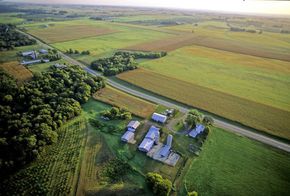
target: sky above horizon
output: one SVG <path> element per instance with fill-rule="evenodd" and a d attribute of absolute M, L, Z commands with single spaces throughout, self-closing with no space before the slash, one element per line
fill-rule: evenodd
<path fill-rule="evenodd" d="M 241 13 L 273 14 L 290 15 L 290 1 L 286 1 L 252 0 L 199 0 L 48 0 L 50 1 L 44 0 L 5 0 L 8 1 L 19 2 L 42 3 L 65 4 L 88 4 L 103 5 L 126 6 L 135 6 L 158 7 L 173 8 L 194 9 L 201 10 L 224 11 Z"/>

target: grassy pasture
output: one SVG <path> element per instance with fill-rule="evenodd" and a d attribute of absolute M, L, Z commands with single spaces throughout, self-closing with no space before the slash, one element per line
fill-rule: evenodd
<path fill-rule="evenodd" d="M 156 105 L 151 103 L 132 96 L 108 86 L 108 87 L 105 88 L 95 93 L 93 97 L 96 99 L 109 104 L 120 107 L 121 108 L 125 108 L 127 109 L 135 115 L 140 116 L 138 117 L 146 118 L 152 114 L 155 110 L 157 106 Z"/>
<path fill-rule="evenodd" d="M 79 171 L 79 167 L 82 151 L 86 137 L 87 127 L 87 123 L 85 119 L 81 117 L 79 117 L 65 124 L 58 132 L 59 134 L 58 143 L 47 147 L 37 160 L 13 175 L 12 175 L 1 183 L 1 192 L 10 195 L 17 195 L 21 193 L 25 195 L 60 195 L 64 194 L 69 195 L 74 195 L 77 184 Z"/>
<path fill-rule="evenodd" d="M 21 82 L 26 81 L 32 78 L 33 75 L 32 74 L 26 67 L 20 64 L 16 61 L 11 61 L 13 62 L 8 62 L 0 64 L 0 68 L 2 68 L 8 73 L 13 76 L 17 79 L 17 81 Z"/>
<path fill-rule="evenodd" d="M 290 125 L 290 112 L 262 104 L 218 91 L 194 84 L 163 75 L 143 69 L 139 69 L 128 72 L 118 75 L 118 78 L 143 88 L 150 91 L 181 102 L 213 113 L 224 117 L 231 120 L 236 121 L 249 126 L 266 132 L 278 136 L 289 139 L 290 135 L 289 129 Z"/>
<path fill-rule="evenodd" d="M 209 135 L 198 158 L 194 159 L 188 172 L 186 175 L 185 182 L 189 191 L 195 190 L 201 195 L 284 195 L 288 195 L 290 183 L 290 159 L 289 154 L 267 147 L 262 144 L 234 134 L 224 131 L 220 129 L 214 128 Z"/>
<path fill-rule="evenodd" d="M 102 28 L 90 25 L 84 25 L 80 24 L 78 25 L 66 25 L 62 26 L 62 25 L 49 26 L 46 28 L 38 29 L 29 31 L 29 33 L 39 38 L 48 43 L 52 43 L 68 41 L 78 39 L 89 37 L 91 37 L 108 34 L 117 32 L 113 30 L 108 28 Z"/>
<path fill-rule="evenodd" d="M 290 78 L 290 62 L 262 58 L 217 50 L 204 47 L 194 46 L 185 47 L 169 53 L 166 57 L 147 62 L 146 61 L 140 64 L 140 65 L 149 70 L 181 80 L 230 94 L 257 102 L 275 107 L 284 110 L 290 111 L 290 96 L 289 92 Z"/>

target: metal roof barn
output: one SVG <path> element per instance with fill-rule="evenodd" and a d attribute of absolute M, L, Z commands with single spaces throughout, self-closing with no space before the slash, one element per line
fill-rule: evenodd
<path fill-rule="evenodd" d="M 153 113 L 152 118 L 152 120 L 157 121 L 155 122 L 165 123 L 167 119 L 167 116 L 157 113 Z"/>
<path fill-rule="evenodd" d="M 141 151 L 145 152 L 149 152 L 152 147 L 154 143 L 154 140 L 146 138 L 144 138 L 144 139 L 140 145 L 139 145 L 138 149 Z"/>
<path fill-rule="evenodd" d="M 130 131 L 129 131 L 125 132 L 125 133 L 121 138 L 122 141 L 127 142 L 128 142 L 134 138 L 134 133 Z"/>

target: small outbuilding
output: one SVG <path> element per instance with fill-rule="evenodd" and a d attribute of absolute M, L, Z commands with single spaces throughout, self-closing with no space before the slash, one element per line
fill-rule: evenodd
<path fill-rule="evenodd" d="M 130 131 L 126 131 L 125 133 L 121 138 L 122 141 L 127 142 L 132 141 L 134 138 L 134 133 Z"/>
<path fill-rule="evenodd" d="M 160 156 L 163 157 L 167 157 L 170 153 L 170 151 L 171 147 L 166 145 L 165 145 L 161 148 L 160 152 Z"/>
<path fill-rule="evenodd" d="M 40 48 L 39 53 L 44 54 L 48 54 L 48 51 L 44 49 L 41 49 Z"/>
<path fill-rule="evenodd" d="M 203 132 L 205 128 L 205 126 L 201 124 L 199 124 L 195 127 L 196 128 L 192 130 L 189 134 L 190 137 L 196 138 L 199 134 Z"/>
<path fill-rule="evenodd" d="M 157 113 L 153 113 L 152 117 L 152 121 L 153 120 L 160 123 L 165 123 L 167 119 L 167 117 L 168 116 Z"/>
<path fill-rule="evenodd" d="M 138 149 L 143 152 L 149 152 L 153 146 L 154 144 L 154 140 L 148 138 L 144 138 L 142 142 L 139 146 Z"/>
<path fill-rule="evenodd" d="M 136 129 L 140 126 L 140 122 L 138 121 L 130 121 L 128 125 L 127 126 L 127 130 L 130 131 L 135 132 Z"/>

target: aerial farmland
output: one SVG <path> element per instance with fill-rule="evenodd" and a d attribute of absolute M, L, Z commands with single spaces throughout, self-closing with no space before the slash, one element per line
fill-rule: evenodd
<path fill-rule="evenodd" d="M 236 14 L 225 12 L 209 12 L 178 9 L 103 6 L 97 5 L 52 5 L 0 2 L 6 12 L 0 14 L 1 41 L 0 46 L 1 106 L 0 152 L 0 168 L 3 173 L 0 178 L 0 192 L 9 195 L 199 195 L 287 195 L 290 187 L 290 45 L 290 16 L 254 14 Z"/>

